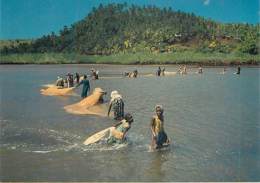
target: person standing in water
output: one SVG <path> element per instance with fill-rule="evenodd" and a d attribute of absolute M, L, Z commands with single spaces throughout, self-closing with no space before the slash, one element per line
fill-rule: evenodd
<path fill-rule="evenodd" d="M 222 71 L 222 72 L 219 73 L 221 74 L 225 74 L 226 72 L 226 67 L 224 67 Z"/>
<path fill-rule="evenodd" d="M 86 74 L 85 76 L 84 74 L 83 79 L 76 87 L 78 87 L 83 84 L 83 86 L 81 96 L 82 98 L 86 98 L 88 93 L 89 90 L 90 92 L 90 86 L 89 79 L 88 81 Z"/>
<path fill-rule="evenodd" d="M 179 69 L 177 71 L 178 74 L 182 74 L 182 66 L 179 66 Z"/>
<path fill-rule="evenodd" d="M 78 83 L 79 85 L 80 76 L 77 72 L 75 75 L 77 85 Z"/>
<path fill-rule="evenodd" d="M 95 80 L 99 79 L 98 75 L 99 71 L 98 71 L 93 68 L 91 70 L 91 75 L 93 80 Z"/>
<path fill-rule="evenodd" d="M 202 68 L 203 67 L 199 66 L 198 71 L 199 74 L 202 74 L 203 72 Z"/>
<path fill-rule="evenodd" d="M 184 65 L 183 70 L 183 74 L 187 74 L 187 69 L 186 65 Z"/>
<path fill-rule="evenodd" d="M 240 66 L 238 66 L 237 71 L 236 75 L 237 73 L 239 75 L 240 74 L 240 70 L 241 70 Z"/>
<path fill-rule="evenodd" d="M 98 80 L 99 78 L 99 72 L 100 71 L 96 70 L 96 74 L 95 79 Z"/>
<path fill-rule="evenodd" d="M 155 109 L 156 111 L 156 115 L 153 116 L 151 121 L 150 128 L 151 126 L 152 138 L 152 143 L 151 147 L 154 149 L 159 149 L 163 147 L 164 146 L 169 145 L 169 140 L 166 133 L 165 134 L 164 127 L 164 117 L 163 113 L 164 111 L 162 106 L 160 105 L 156 105 Z"/>
<path fill-rule="evenodd" d="M 108 111 L 107 116 L 109 116 L 111 109 L 112 108 L 113 108 L 114 114 L 114 119 L 117 120 L 122 120 L 124 116 L 124 103 L 122 97 L 118 92 L 119 91 L 112 91 L 111 94 L 111 99 L 109 104 L 109 108 Z"/>
<path fill-rule="evenodd" d="M 157 74 L 155 75 L 160 76 L 161 74 L 161 70 L 160 65 L 157 70 Z"/>
<path fill-rule="evenodd" d="M 128 113 L 123 117 L 125 118 L 113 126 L 116 127 L 110 131 L 110 135 L 107 141 L 108 144 L 121 143 L 125 142 L 126 140 L 126 134 L 131 127 L 131 125 L 134 121 L 132 115 L 129 113 Z"/>
<path fill-rule="evenodd" d="M 68 72 L 67 78 L 68 88 L 70 88 L 74 86 L 73 75 L 69 73 Z"/>
<path fill-rule="evenodd" d="M 165 67 L 163 68 L 161 74 L 162 72 L 162 76 L 165 76 Z"/>

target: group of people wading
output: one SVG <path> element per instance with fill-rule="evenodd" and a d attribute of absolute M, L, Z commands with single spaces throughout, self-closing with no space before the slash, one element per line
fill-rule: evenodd
<path fill-rule="evenodd" d="M 83 98 L 87 97 L 88 91 L 90 91 L 90 85 L 87 75 L 80 76 L 76 71 L 75 76 L 73 74 L 69 73 L 67 74 L 65 78 L 63 78 L 59 76 L 58 77 L 56 82 L 56 86 L 60 89 L 65 88 L 71 88 L 75 86 L 76 87 L 80 87 L 78 86 L 83 85 L 82 94 L 81 92 L 81 97 Z M 93 80 L 98 80 L 99 78 L 99 74 L 98 76 L 99 71 L 92 68 L 90 78 L 91 76 Z"/>
<path fill-rule="evenodd" d="M 113 130 L 111 131 L 107 141 L 108 144 L 122 143 L 126 142 L 126 135 L 134 121 L 133 116 L 129 113 L 124 112 L 125 104 L 122 96 L 117 90 L 112 91 L 110 96 L 111 98 L 108 107 L 107 115 L 108 117 L 113 110 L 114 118 L 117 122 L 117 123 L 113 125 Z M 163 113 L 164 111 L 162 105 L 156 105 L 155 110 L 155 114 L 152 118 L 150 126 L 151 127 L 152 139 L 151 147 L 155 149 L 162 148 L 164 145 L 169 144 L 169 140 L 164 130 L 164 117 Z M 75 82 L 75 87 L 83 86 L 82 88 L 81 97 L 86 98 L 90 89 L 90 83 L 88 79 L 87 75 L 80 76 L 77 72 L 74 78 L 72 74 L 68 73 L 66 79 L 59 77 L 57 81 L 56 80 L 56 85 L 61 88 L 70 87 L 74 87 L 74 80 Z M 98 79 L 98 74 L 95 70 L 91 69 L 92 79 Z M 131 75 L 131 77 L 137 77 L 138 71 L 134 70 L 126 76 Z"/>
<path fill-rule="evenodd" d="M 180 66 L 177 72 L 179 74 L 187 74 L 188 72 L 187 73 L 187 69 L 186 65 L 182 65 L 184 66 Z M 198 70 L 196 73 L 201 74 L 203 74 L 203 70 L 201 65 L 199 65 Z M 241 69 L 239 65 L 237 68 L 237 72 L 233 73 L 236 74 L 240 75 L 240 74 Z M 227 73 L 226 72 L 226 67 L 224 67 L 222 73 L 223 74 Z"/>
<path fill-rule="evenodd" d="M 131 114 L 129 113 L 124 114 L 124 102 L 121 95 L 116 90 L 111 92 L 111 98 L 107 115 L 108 117 L 109 115 L 112 107 L 114 114 L 114 119 L 118 121 L 120 121 L 114 125 L 115 129 L 111 131 L 110 135 L 107 141 L 109 144 L 118 143 L 122 143 L 126 141 L 126 134 L 131 127 L 131 125 L 134 121 L 134 120 Z M 165 131 L 164 130 L 164 117 L 163 113 L 164 111 L 162 106 L 160 105 L 156 105 L 155 110 L 155 114 L 152 118 L 150 126 L 151 127 L 152 139 L 151 148 L 154 149 L 159 149 L 167 145 L 169 145 L 169 140 Z"/>
<path fill-rule="evenodd" d="M 126 135 L 134 121 L 133 116 L 129 113 L 125 113 L 124 109 L 125 105 L 122 95 L 117 91 L 115 90 L 111 92 L 110 98 L 111 97 L 108 108 L 107 115 L 108 117 L 112 110 L 114 114 L 114 118 L 117 122 L 113 127 L 107 140 L 108 144 L 120 143 L 124 143 L 126 140 Z M 159 149 L 165 146 L 168 146 L 170 142 L 164 129 L 164 108 L 160 105 L 155 105 L 155 115 L 151 118 L 150 128 L 152 136 L 152 141 L 151 145 L 152 149 Z M 76 87 L 83 85 L 81 96 L 83 98 L 87 97 L 90 90 L 90 83 L 88 79 L 87 75 L 83 75 L 82 80 L 78 73 L 76 73 L 75 76 Z M 72 74 L 68 73 L 66 80 L 59 77 L 56 83 L 57 86 L 62 88 L 65 87 L 74 87 L 74 79 Z M 165 76 L 165 68 L 161 69 L 159 66 L 156 72 L 156 76 Z M 98 71 L 91 69 L 91 76 L 93 80 L 99 79 L 98 75 Z M 185 65 L 179 68 L 178 73 L 181 74 L 187 74 L 187 69 Z M 125 76 L 132 77 L 137 77 L 138 71 L 134 70 L 134 71 L 129 73 L 125 73 Z M 199 65 L 197 73 L 201 74 L 203 73 L 201 65 L 200 67 Z M 242 69 L 238 66 L 236 74 L 240 74 L 240 70 Z M 226 68 L 222 71 L 225 72 Z"/>
<path fill-rule="evenodd" d="M 138 74 L 138 72 L 136 68 L 135 70 L 134 70 L 131 72 L 124 72 L 124 76 L 129 77 L 131 77 L 136 78 Z"/>

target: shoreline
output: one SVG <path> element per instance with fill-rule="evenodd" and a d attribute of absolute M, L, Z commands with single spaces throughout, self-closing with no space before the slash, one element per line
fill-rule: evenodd
<path fill-rule="evenodd" d="M 230 62 L 218 61 L 212 62 L 214 61 L 200 62 L 191 61 L 181 62 L 176 62 L 174 61 L 170 62 L 165 62 L 163 63 L 158 61 L 157 63 L 156 61 L 150 62 L 141 62 L 135 61 L 131 63 L 113 62 L 86 62 L 41 62 L 37 63 L 33 62 L 2 62 L 0 59 L 0 65 L 112 65 L 131 66 L 135 65 L 140 66 L 157 66 L 170 65 L 175 66 L 182 65 L 197 66 L 216 67 L 222 67 L 224 66 L 229 67 L 241 65 L 242 66 L 247 66 L 260 67 L 260 62 L 254 61 L 236 61 Z"/>
<path fill-rule="evenodd" d="M 190 51 L 185 52 L 163 53 L 156 54 L 145 52 L 129 53 L 125 53 L 109 55 L 82 55 L 75 53 L 45 53 L 23 54 L 19 54 L 1 55 L 0 60 L 0 65 L 23 65 L 27 64 L 42 65 L 65 64 L 94 64 L 101 65 L 99 64 L 116 65 L 184 65 L 199 66 L 197 65 L 206 66 L 227 66 L 248 65 L 259 66 L 260 62 L 260 55 L 237 54 L 209 53 L 194 52 Z"/>
<path fill-rule="evenodd" d="M 242 63 L 232 64 L 214 65 L 209 65 L 202 63 L 194 64 L 196 63 L 190 64 L 186 63 L 186 64 L 175 63 L 169 64 L 128 64 L 114 63 L 110 64 L 106 63 L 4 63 L 0 63 L 0 66 L 17 65 L 40 65 L 44 66 L 55 65 L 55 66 L 62 65 L 84 65 L 103 66 L 176 66 L 185 65 L 193 68 L 197 68 L 200 65 L 207 68 L 214 68 L 233 67 L 239 66 L 255 68 L 260 68 L 260 64 L 258 63 L 254 64 Z"/>

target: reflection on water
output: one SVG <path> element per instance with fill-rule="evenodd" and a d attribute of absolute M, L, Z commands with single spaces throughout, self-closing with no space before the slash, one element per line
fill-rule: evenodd
<path fill-rule="evenodd" d="M 162 151 L 157 151 L 157 152 L 152 154 L 150 159 L 150 163 L 149 163 L 145 172 L 146 175 L 144 176 L 149 177 L 154 181 L 159 181 L 164 178 L 168 171 L 165 170 L 164 163 L 168 161 L 167 155 L 170 153 L 162 149 Z"/>
<path fill-rule="evenodd" d="M 100 72 L 100 80 L 91 81 L 91 92 L 95 87 L 100 87 L 109 93 L 114 90 L 118 90 L 123 96 L 126 106 L 126 111 L 132 113 L 135 120 L 129 132 L 128 143 L 114 146 L 105 145 L 105 141 L 85 147 L 82 143 L 89 136 L 114 124 L 113 119 L 99 116 L 69 114 L 64 110 L 64 106 L 75 104 L 81 100 L 80 96 L 81 88 L 75 89 L 76 95 L 59 97 L 55 96 L 44 96 L 39 93 L 42 86 L 49 83 L 54 83 L 57 76 L 72 72 L 87 73 L 93 66 L 86 65 L 62 65 L 40 66 L 29 65 L 21 66 L 2 66 L 0 67 L 1 101 L 0 120 L 1 130 L 0 147 L 1 155 L 1 181 L 8 181 L 166 181 L 256 181 L 260 179 L 258 172 L 260 168 L 259 150 L 260 144 L 258 140 L 260 136 L 259 111 L 259 68 L 242 68 L 241 75 L 234 75 L 236 68 L 228 68 L 226 74 L 219 74 L 223 68 L 205 68 L 202 75 L 195 74 L 196 69 L 189 69 L 187 75 L 171 75 L 159 78 L 154 76 L 157 66 L 115 66 L 99 65 L 95 66 Z M 163 104 L 165 111 L 165 129 L 172 142 L 170 148 L 160 151 L 151 152 L 149 148 L 151 140 L 150 127 L 150 121 L 156 104 Z M 133 71 L 136 67 L 141 75 L 137 79 L 121 77 L 124 71 Z M 167 66 L 165 71 L 174 72 L 178 69 L 173 66 Z M 109 95 L 105 95 L 105 101 L 110 101 Z"/>

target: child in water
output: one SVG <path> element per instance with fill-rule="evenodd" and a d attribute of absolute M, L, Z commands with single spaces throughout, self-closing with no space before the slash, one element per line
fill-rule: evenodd
<path fill-rule="evenodd" d="M 151 122 L 152 141 L 152 143 L 151 147 L 154 149 L 159 149 L 165 146 L 169 145 L 169 140 L 166 133 L 165 134 L 164 127 L 164 118 L 163 113 L 164 111 L 162 106 L 160 105 L 156 105 L 155 109 L 156 111 L 156 115 L 153 116 Z"/>
<path fill-rule="evenodd" d="M 126 140 L 126 134 L 131 127 L 131 125 L 134 121 L 132 115 L 129 113 L 127 113 L 124 117 L 124 119 L 120 121 L 120 122 L 113 126 L 115 127 L 114 129 L 110 131 L 110 135 L 107 141 L 108 144 L 121 143 L 125 142 Z"/>

